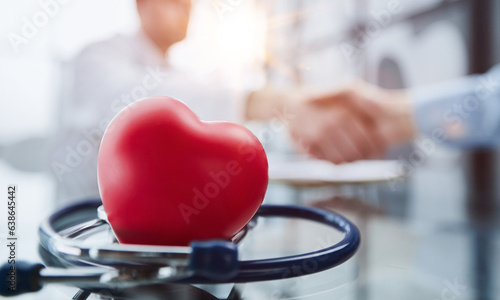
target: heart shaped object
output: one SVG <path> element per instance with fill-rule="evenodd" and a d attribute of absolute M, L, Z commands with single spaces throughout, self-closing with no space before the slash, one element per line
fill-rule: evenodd
<path fill-rule="evenodd" d="M 120 243 L 156 245 L 188 245 L 192 240 L 230 239 L 250 221 L 262 203 L 268 185 L 268 164 L 265 152 L 258 139 L 247 128 L 228 122 L 202 122 L 183 102 L 167 97 L 153 97 L 138 101 L 124 108 L 110 123 L 102 139 L 98 160 L 98 182 L 103 205 L 112 228 Z"/>

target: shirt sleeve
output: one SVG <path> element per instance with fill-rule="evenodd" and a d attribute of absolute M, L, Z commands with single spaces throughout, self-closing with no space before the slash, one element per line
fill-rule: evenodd
<path fill-rule="evenodd" d="M 500 145 L 500 65 L 497 65 L 484 75 L 473 75 L 443 83 L 411 90 L 417 126 L 423 134 L 433 137 L 439 137 L 439 141 L 451 146 L 462 148 L 494 148 Z"/>

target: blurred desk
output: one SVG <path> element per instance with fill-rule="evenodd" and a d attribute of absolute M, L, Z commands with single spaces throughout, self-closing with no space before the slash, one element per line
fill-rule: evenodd
<path fill-rule="evenodd" d="M 308 159 L 294 158 L 280 160 L 270 160 L 269 176 L 271 182 L 277 182 L 287 184 L 294 187 L 309 187 L 331 185 L 363 184 L 378 183 L 396 180 L 404 175 L 397 161 L 377 160 L 360 161 L 346 164 L 336 165 L 327 161 Z"/>
<path fill-rule="evenodd" d="M 308 204 L 321 208 L 336 211 L 342 210 L 346 213 L 352 213 L 363 236 L 369 233 L 368 225 L 372 216 L 382 214 L 378 208 L 379 204 L 378 185 L 401 180 L 405 176 L 403 169 L 397 161 L 383 160 L 370 160 L 336 165 L 326 161 L 295 157 L 287 159 L 275 160 L 271 159 L 269 174 L 271 182 L 284 184 L 292 188 L 295 195 L 292 197 L 297 204 L 301 202 L 304 190 L 323 187 L 333 187 L 333 192 L 329 199 L 313 202 Z M 353 282 L 357 283 L 355 291 L 355 299 L 369 299 L 369 283 L 365 272 L 361 271 Z M 358 268 L 366 271 L 369 267 L 368 247 L 363 242 L 357 255 Z M 350 189 L 350 193 L 346 195 L 342 189 Z"/>
<path fill-rule="evenodd" d="M 466 191 L 464 187 L 464 170 L 457 160 L 446 163 L 438 158 L 439 162 L 432 162 L 421 167 L 394 190 L 385 182 L 366 181 L 327 187 L 318 184 L 301 187 L 300 197 L 292 199 L 293 192 L 281 182 L 271 184 L 266 201 L 286 203 L 296 202 L 334 210 L 349 218 L 362 229 L 362 247 L 356 256 L 339 267 L 313 275 L 276 281 L 236 285 L 242 299 L 416 299 L 500 299 L 500 289 L 494 283 L 500 279 L 500 261 L 498 255 L 500 249 L 499 228 L 497 221 L 477 223 L 469 219 L 466 208 Z M 271 219 L 259 223 L 241 247 L 242 259 L 261 258 L 295 254 L 318 249 L 335 242 L 340 238 L 338 233 L 324 226 L 305 221 L 281 219 Z M 2 184 L 13 183 L 19 185 L 19 233 L 20 239 L 19 257 L 37 261 L 37 224 L 53 211 L 54 184 L 44 174 L 32 174 L 16 171 L 0 162 L 0 176 Z M 48 287 L 38 294 L 23 296 L 15 299 L 70 299 L 75 292 L 74 288 L 54 285 Z M 479 256 L 488 267 L 477 270 L 476 263 Z M 478 293 L 478 280 L 484 284 L 489 289 Z M 210 292 L 216 293 L 228 288 L 214 286 Z M 5 208 L 0 206 L 0 214 L 4 214 Z"/>
<path fill-rule="evenodd" d="M 330 168 L 330 174 L 342 169 L 344 175 L 331 175 L 328 181 L 322 171 L 299 168 L 308 173 L 293 174 L 293 169 L 306 162 L 292 163 L 276 171 L 270 161 L 271 186 L 270 194 L 274 195 L 276 186 L 288 185 L 293 192 L 289 194 L 293 202 L 334 210 L 348 217 L 359 226 L 362 233 L 362 244 L 359 252 L 355 257 L 355 265 L 349 262 L 359 272 L 349 285 L 339 286 L 333 291 L 311 295 L 297 293 L 293 297 L 310 299 L 499 299 L 500 291 L 494 283 L 500 279 L 499 242 L 499 221 L 489 220 L 478 221 L 470 217 L 467 208 L 467 191 L 465 187 L 465 169 L 460 156 L 446 153 L 446 158 L 437 153 L 428 162 L 420 166 L 411 174 L 403 174 L 403 178 L 397 179 L 398 185 L 394 186 L 384 181 L 370 180 L 366 173 L 362 179 L 346 178 L 345 174 L 354 174 L 360 165 L 353 164 L 350 171 L 349 165 L 324 167 L 316 161 L 308 166 L 316 165 L 323 170 Z M 292 236 L 300 243 L 307 244 L 307 238 L 298 235 L 295 227 L 290 227 L 282 234 Z M 343 276 L 343 271 L 332 269 L 330 278 Z M 482 268 L 477 267 L 478 260 L 482 262 Z M 315 282 L 319 284 L 322 279 L 318 276 Z M 316 175 L 322 180 L 313 180 Z M 274 201 L 271 195 L 267 201 Z M 314 230 L 308 234 L 318 234 Z"/>

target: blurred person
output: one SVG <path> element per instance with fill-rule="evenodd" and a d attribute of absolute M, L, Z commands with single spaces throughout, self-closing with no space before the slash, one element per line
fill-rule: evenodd
<path fill-rule="evenodd" d="M 320 98 L 325 102 L 329 102 L 330 93 L 314 91 L 301 88 L 276 88 L 270 87 L 257 91 L 248 91 L 240 94 L 207 86 L 197 81 L 191 76 L 172 66 L 168 61 L 168 52 L 171 46 L 183 40 L 186 36 L 190 16 L 191 0 L 136 0 L 137 8 L 141 26 L 138 32 L 131 36 L 116 36 L 108 40 L 87 46 L 74 60 L 72 65 L 74 77 L 70 95 L 63 104 L 62 123 L 63 132 L 59 136 L 49 161 L 51 173 L 55 175 L 58 185 L 58 197 L 63 203 L 87 197 L 98 196 L 97 175 L 97 157 L 100 140 L 111 118 L 125 106 L 139 99 L 149 96 L 161 95 L 173 97 L 183 101 L 203 120 L 226 120 L 238 122 L 254 119 L 268 119 L 274 117 L 296 119 L 295 124 L 304 118 L 307 126 L 324 119 L 316 117 L 314 110 L 302 110 L 299 104 Z M 346 128 L 347 138 L 353 140 L 342 151 L 348 152 L 349 146 L 358 149 L 378 133 L 372 130 L 371 118 L 372 111 L 354 101 L 334 106 L 332 120 L 336 120 L 337 115 L 347 115 L 349 109 L 356 111 L 361 118 L 349 119 L 340 122 L 335 126 Z M 375 157 L 384 152 L 379 147 L 383 143 L 373 143 L 373 148 L 362 157 L 368 158 Z"/>
<path fill-rule="evenodd" d="M 480 97 L 478 108 L 468 112 L 456 107 L 455 103 L 473 95 L 481 77 L 472 76 L 434 87 L 403 91 L 384 90 L 360 81 L 337 90 L 319 91 L 313 89 L 290 87 L 283 88 L 269 87 L 259 90 L 240 94 L 203 85 L 191 76 L 173 67 L 168 61 L 168 52 L 171 46 L 183 40 L 186 36 L 191 6 L 191 0 L 136 0 L 141 24 L 140 30 L 133 36 L 119 36 L 86 47 L 75 59 L 73 65 L 74 85 L 63 110 L 63 131 L 49 162 L 51 171 L 57 178 L 59 191 L 58 198 L 67 201 L 98 195 L 96 172 L 98 147 L 103 133 L 112 117 L 125 106 L 146 96 L 163 95 L 174 97 L 183 101 L 204 120 L 227 120 L 239 122 L 252 119 L 264 120 L 275 117 L 282 119 L 288 124 L 290 132 L 299 149 L 316 157 L 338 163 L 382 157 L 389 147 L 412 140 L 420 132 L 433 136 L 441 132 L 433 129 L 441 128 L 446 143 L 466 146 L 489 145 L 495 141 L 487 130 L 494 127 L 498 118 L 495 99 L 499 87 L 494 87 L 490 97 Z M 470 108 L 475 103 L 471 102 L 461 106 Z M 497 68 L 487 76 L 499 73 Z"/>
<path fill-rule="evenodd" d="M 419 134 L 423 134 L 435 145 L 442 144 L 462 148 L 474 148 L 479 147 L 496 148 L 500 143 L 500 65 L 497 65 L 484 75 L 472 75 L 445 82 L 407 90 L 387 90 L 359 81 L 330 94 L 326 97 L 301 102 L 295 110 L 302 112 L 291 120 L 290 129 L 292 135 L 303 150 L 321 159 L 329 160 L 335 163 L 349 162 L 380 155 L 380 150 L 411 141 Z M 372 126 L 372 133 L 361 136 L 361 131 L 359 124 L 363 122 Z M 359 109 L 351 109 L 354 102 Z"/>
<path fill-rule="evenodd" d="M 57 198 L 64 202 L 87 197 L 98 196 L 97 177 L 97 154 L 101 138 L 109 122 L 116 113 L 129 104 L 144 97 L 158 95 L 166 95 L 183 100 L 203 118 L 211 119 L 210 110 L 215 99 L 228 99 L 222 97 L 215 91 L 205 87 L 168 63 L 167 52 L 171 46 L 185 38 L 189 21 L 191 0 L 136 0 L 137 9 L 141 22 L 141 26 L 137 33 L 131 36 L 118 35 L 108 40 L 92 44 L 83 49 L 71 63 L 72 84 L 70 90 L 63 102 L 61 131 L 55 144 L 50 160 L 50 168 L 57 181 L 58 193 Z M 224 109 L 229 105 L 221 105 Z"/>

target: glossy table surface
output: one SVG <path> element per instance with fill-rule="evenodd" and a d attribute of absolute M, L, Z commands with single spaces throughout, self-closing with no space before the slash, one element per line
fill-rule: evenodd
<path fill-rule="evenodd" d="M 473 213 L 467 209 L 463 166 L 449 157 L 447 161 L 437 160 L 420 167 L 407 177 L 391 182 L 313 186 L 293 185 L 282 183 L 271 183 L 265 202 L 272 204 L 302 204 L 333 210 L 347 217 L 358 226 L 362 234 L 361 248 L 352 259 L 338 267 L 313 275 L 259 283 L 197 287 L 220 298 L 245 299 L 494 299 L 500 298 L 500 289 L 497 283 L 500 278 L 500 251 L 499 226 L 494 217 L 486 212 Z M 258 223 L 257 227 L 250 233 L 240 248 L 242 259 L 274 257 L 315 250 L 335 242 L 341 238 L 340 234 L 325 226 L 304 221 L 283 219 L 270 219 Z M 37 225 L 56 208 L 54 201 L 54 184 L 45 175 L 19 172 L 0 162 L 0 177 L 18 185 L 19 244 L 18 257 L 37 261 Z M 39 294 L 22 296 L 15 299 L 70 299 L 77 290 L 72 287 L 54 285 L 44 288 Z M 205 292 L 196 292 L 200 299 L 208 299 Z M 6 249 L 0 249 L 0 257 L 6 257 Z M 6 215 L 5 207 L 0 206 L 0 215 Z M 164 288 L 155 287 L 161 293 L 166 293 Z M 0 231 L 3 238 L 6 233 L 3 227 Z"/>

